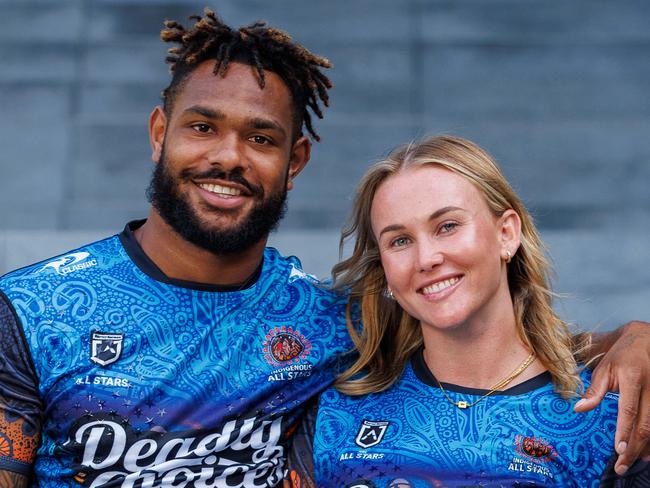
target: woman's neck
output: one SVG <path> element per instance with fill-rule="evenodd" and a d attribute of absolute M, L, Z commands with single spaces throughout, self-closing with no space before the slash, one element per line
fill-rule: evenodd
<path fill-rule="evenodd" d="M 466 324 L 445 331 L 428 326 L 422 326 L 424 345 L 424 357 L 426 364 L 438 381 L 472 388 L 489 389 L 512 374 L 528 357 L 532 351 L 524 345 L 516 331 L 514 312 L 511 317 L 504 317 L 500 322 Z M 532 378 L 546 369 L 536 360 L 514 378 L 504 389 Z"/>

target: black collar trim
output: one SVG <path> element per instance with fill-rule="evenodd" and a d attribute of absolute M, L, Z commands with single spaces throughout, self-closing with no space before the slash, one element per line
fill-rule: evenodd
<path fill-rule="evenodd" d="M 126 252 L 138 268 L 154 280 L 169 284 L 174 286 L 202 291 L 217 292 L 233 292 L 242 291 L 252 287 L 257 281 L 261 273 L 263 265 L 263 260 L 254 273 L 243 284 L 235 285 L 214 285 L 170 278 L 161 271 L 157 266 L 145 253 L 135 237 L 134 232 L 146 222 L 146 218 L 142 220 L 137 220 L 127 223 L 123 231 L 119 234 L 119 238 Z"/>
<path fill-rule="evenodd" d="M 505 390 L 495 392 L 496 395 L 512 396 L 525 394 L 545 386 L 551 382 L 552 378 L 549 372 L 546 371 L 530 379 Z M 432 387 L 439 388 L 438 383 L 436 379 L 429 369 L 424 359 L 423 352 L 424 348 L 420 347 L 411 358 L 411 365 L 414 372 L 418 379 L 425 384 Z M 442 382 L 442 384 L 445 390 L 466 394 L 480 396 L 484 395 L 491 390 L 472 388 Z"/>

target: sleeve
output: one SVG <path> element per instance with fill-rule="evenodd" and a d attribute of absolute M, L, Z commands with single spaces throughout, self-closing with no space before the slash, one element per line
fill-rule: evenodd
<path fill-rule="evenodd" d="M 599 487 L 604 488 L 645 488 L 650 487 L 650 462 L 642 460 L 636 461 L 628 470 L 624 475 L 620 476 L 615 473 L 614 468 L 617 456 L 615 454 L 609 461 L 601 478 Z"/>
<path fill-rule="evenodd" d="M 38 387 L 38 380 L 20 322 L 13 307 L 6 296 L 0 290 L 0 464 L 0 471 L 9 471 L 23 475 L 29 476 L 39 442 L 43 413 Z"/>
<path fill-rule="evenodd" d="M 318 405 L 318 399 L 316 399 L 306 411 L 299 426 L 294 435 L 287 460 L 288 464 L 288 484 L 284 485 L 292 488 L 316 488 L 313 460 L 313 443 Z"/>

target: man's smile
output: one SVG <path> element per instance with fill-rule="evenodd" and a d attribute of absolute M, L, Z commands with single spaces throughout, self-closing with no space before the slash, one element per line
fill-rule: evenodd
<path fill-rule="evenodd" d="M 199 183 L 198 186 L 203 189 L 212 193 L 224 197 L 240 196 L 242 193 L 241 189 L 229 186 L 226 186 L 217 184 Z"/>

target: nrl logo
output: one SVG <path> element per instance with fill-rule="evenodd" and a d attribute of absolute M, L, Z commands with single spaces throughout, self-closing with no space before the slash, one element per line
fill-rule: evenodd
<path fill-rule="evenodd" d="M 361 427 L 356 437 L 355 444 L 363 448 L 370 448 L 380 443 L 387 429 L 389 422 L 387 421 L 375 421 L 363 420 Z"/>
<path fill-rule="evenodd" d="M 124 334 L 112 333 L 93 332 L 91 338 L 91 353 L 90 360 L 102 366 L 107 366 L 117 361 L 121 355 L 123 347 L 123 340 Z"/>

